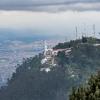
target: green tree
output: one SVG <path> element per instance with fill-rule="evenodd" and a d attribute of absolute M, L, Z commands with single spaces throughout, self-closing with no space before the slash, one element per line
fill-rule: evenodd
<path fill-rule="evenodd" d="M 87 85 L 83 87 L 75 88 L 72 89 L 72 93 L 69 97 L 69 100 L 100 100 L 100 73 L 98 73 L 98 74 L 93 76 L 93 74 L 89 80 Z"/>

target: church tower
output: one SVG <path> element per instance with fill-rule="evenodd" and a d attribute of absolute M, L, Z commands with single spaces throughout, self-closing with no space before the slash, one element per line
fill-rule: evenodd
<path fill-rule="evenodd" d="M 46 52 L 48 51 L 48 48 L 46 40 L 44 42 L 44 56 L 46 56 Z"/>

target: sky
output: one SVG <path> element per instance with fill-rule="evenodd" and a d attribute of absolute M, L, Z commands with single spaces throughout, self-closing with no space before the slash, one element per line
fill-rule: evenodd
<path fill-rule="evenodd" d="M 28 32 L 29 31 L 31 32 L 28 34 L 32 34 L 55 35 L 61 35 L 71 37 L 75 37 L 75 28 L 77 25 L 78 29 L 78 33 L 79 37 L 82 33 L 86 32 L 89 36 L 89 34 L 93 33 L 93 25 L 94 23 L 96 27 L 96 31 L 97 35 L 100 31 L 100 27 L 99 29 L 100 23 L 100 0 L 0 0 L 0 29 L 9 29 L 23 31 L 23 30 Z"/>

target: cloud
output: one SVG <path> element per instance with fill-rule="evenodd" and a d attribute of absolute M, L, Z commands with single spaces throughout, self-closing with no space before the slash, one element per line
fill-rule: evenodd
<path fill-rule="evenodd" d="M 100 0 L 0 0 L 0 10 L 16 10 L 20 11 L 18 10 L 37 11 L 41 11 L 54 12 L 58 11 L 71 10 L 81 11 L 84 10 L 100 10 Z"/>

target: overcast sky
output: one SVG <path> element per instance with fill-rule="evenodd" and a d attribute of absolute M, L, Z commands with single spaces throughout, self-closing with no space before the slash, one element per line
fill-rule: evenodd
<path fill-rule="evenodd" d="M 3 10 L 27 10 L 31 11 L 29 10 L 34 11 L 56 11 L 71 10 L 100 10 L 100 0 L 0 0 L 0 9 Z"/>
<path fill-rule="evenodd" d="M 78 29 L 79 33 L 85 32 L 90 33 L 92 33 L 92 25 L 95 24 L 96 24 L 96 32 L 100 32 L 99 28 L 100 24 L 100 0 L 0 0 L 0 28 L 16 29 L 21 30 L 31 30 L 33 34 L 35 33 L 44 34 L 57 34 L 61 35 L 61 34 L 69 36 L 72 36 L 75 31 L 75 26 L 78 26 Z"/>

